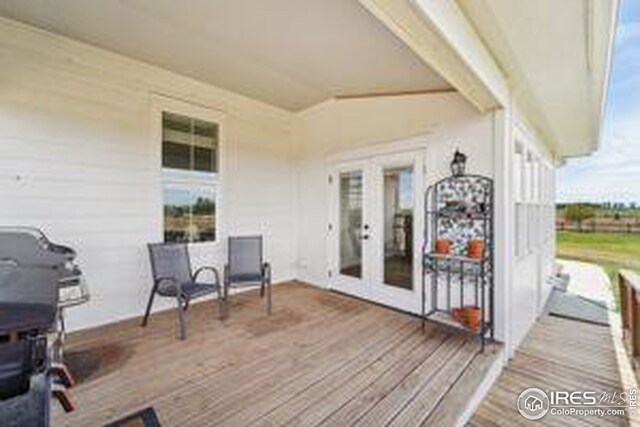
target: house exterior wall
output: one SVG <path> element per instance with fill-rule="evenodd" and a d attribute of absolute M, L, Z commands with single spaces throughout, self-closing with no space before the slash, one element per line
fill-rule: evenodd
<path fill-rule="evenodd" d="M 162 240 L 162 201 L 160 179 L 160 142 L 151 138 L 151 105 L 158 94 L 184 100 L 222 113 L 226 169 L 223 207 L 226 223 L 219 226 L 224 234 L 265 234 L 266 256 L 273 264 L 274 280 L 279 281 L 294 278 L 295 240 L 295 186 L 290 113 L 123 57 L 13 22 L 0 19 L 0 54 L 3 58 L 0 70 L 0 218 L 0 225 L 30 225 L 42 228 L 53 241 L 67 244 L 77 249 L 79 263 L 86 274 L 92 298 L 88 304 L 69 310 L 69 325 L 72 330 L 143 314 L 151 283 L 146 243 Z M 196 265 L 205 264 L 223 265 L 225 252 L 223 243 L 192 245 Z M 175 305 L 170 301 L 156 299 L 156 309 Z"/>

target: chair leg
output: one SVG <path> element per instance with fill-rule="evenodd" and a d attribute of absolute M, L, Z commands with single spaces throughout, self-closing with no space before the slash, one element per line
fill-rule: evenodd
<path fill-rule="evenodd" d="M 219 286 L 217 290 L 218 300 L 218 311 L 219 319 L 221 320 L 225 319 L 225 311 L 226 313 L 225 306 L 225 300 L 224 296 L 223 291 L 222 292 Z"/>
<path fill-rule="evenodd" d="M 229 299 L 229 292 L 230 284 L 231 283 L 227 282 L 224 285 L 223 293 L 224 305 L 224 317 L 225 319 L 229 317 L 230 315 L 229 304 L 230 306 Z"/>
<path fill-rule="evenodd" d="M 268 315 L 270 315 L 272 310 L 272 296 L 271 281 L 268 281 L 266 287 L 267 285 L 267 311 Z"/>
<path fill-rule="evenodd" d="M 177 302 L 177 306 L 179 325 L 180 330 L 179 333 L 179 339 L 182 340 L 186 339 L 186 332 L 184 319 L 184 315 L 180 296 L 178 295 L 176 298 Z"/>
<path fill-rule="evenodd" d="M 142 327 L 146 327 L 146 326 L 148 322 L 148 318 L 150 314 L 151 309 L 155 294 L 155 286 L 150 295 L 146 309 L 141 325 Z"/>

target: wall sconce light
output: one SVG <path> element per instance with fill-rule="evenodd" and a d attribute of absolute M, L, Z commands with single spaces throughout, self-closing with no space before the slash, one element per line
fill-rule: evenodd
<path fill-rule="evenodd" d="M 456 149 L 452 160 L 450 166 L 452 175 L 456 177 L 463 176 L 465 173 L 467 156 Z"/>

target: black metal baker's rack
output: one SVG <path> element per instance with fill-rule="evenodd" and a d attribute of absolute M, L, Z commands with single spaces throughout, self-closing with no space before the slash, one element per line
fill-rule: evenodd
<path fill-rule="evenodd" d="M 487 336 L 493 339 L 494 333 L 494 218 L 493 210 L 494 200 L 493 180 L 483 175 L 462 175 L 446 177 L 427 188 L 425 199 L 425 232 L 422 253 L 422 313 L 423 329 L 427 320 L 454 330 L 478 336 L 481 340 L 483 350 Z M 452 308 L 471 306 L 479 308 L 478 328 L 473 328 L 452 316 Z M 484 241 L 482 257 L 468 257 L 467 252 L 468 242 L 473 239 Z M 439 238 L 451 241 L 451 251 L 447 254 L 436 253 L 436 242 Z M 430 291 L 429 309 L 427 311 L 427 287 Z"/>

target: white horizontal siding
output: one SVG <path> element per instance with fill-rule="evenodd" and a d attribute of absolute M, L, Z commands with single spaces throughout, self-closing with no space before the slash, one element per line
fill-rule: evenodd
<path fill-rule="evenodd" d="M 272 263 L 275 280 L 292 279 L 295 254 L 294 173 L 289 113 L 168 72 L 6 20 L 0 19 L 0 130 L 0 225 L 28 225 L 42 228 L 53 241 L 72 246 L 78 251 L 78 261 L 86 274 L 92 296 L 88 304 L 70 310 L 69 323 L 73 330 L 142 314 L 151 285 L 146 243 L 162 240 L 160 167 L 156 158 L 160 142 L 151 139 L 151 98 L 158 93 L 222 111 L 227 115 L 224 128 L 227 169 L 224 207 L 228 234 L 265 234 L 265 254 Z M 221 268 L 225 259 L 222 245 L 202 244 L 193 247 L 194 264 L 211 263 Z M 157 308 L 173 304 L 166 301 Z"/>

